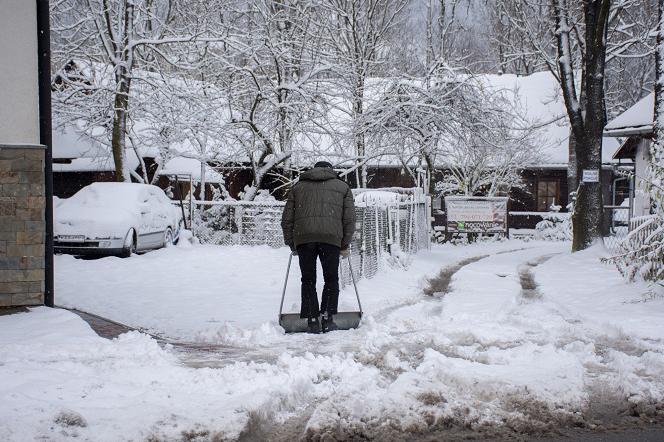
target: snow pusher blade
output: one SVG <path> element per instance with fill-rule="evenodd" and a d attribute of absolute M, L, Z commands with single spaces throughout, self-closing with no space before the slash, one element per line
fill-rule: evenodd
<path fill-rule="evenodd" d="M 279 314 L 279 324 L 287 333 L 308 332 L 307 322 L 307 318 L 300 318 L 299 313 L 283 313 L 283 306 L 293 254 L 291 254 L 289 258 L 285 280 L 283 288 Z M 348 262 L 351 276 L 358 304 L 359 311 L 339 312 L 333 316 L 334 322 L 337 326 L 339 330 L 348 330 L 358 328 L 363 314 L 361 303 L 358 292 L 353 269 L 349 257 Z"/>
<path fill-rule="evenodd" d="M 286 333 L 290 333 L 307 332 L 308 328 L 306 318 L 300 318 L 299 313 L 287 313 L 283 314 L 280 314 L 279 323 Z M 348 330 L 358 328 L 361 320 L 362 314 L 361 312 L 339 312 L 334 315 L 334 322 L 338 327 L 339 330 Z"/>

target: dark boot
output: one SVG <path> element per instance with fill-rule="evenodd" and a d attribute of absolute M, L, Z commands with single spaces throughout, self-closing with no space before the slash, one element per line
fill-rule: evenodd
<path fill-rule="evenodd" d="M 333 315 L 328 315 L 323 317 L 322 318 L 322 328 L 323 332 L 335 331 L 339 329 L 339 328 L 333 319 Z"/>
<path fill-rule="evenodd" d="M 320 322 L 318 318 L 309 318 L 307 322 L 308 329 L 307 331 L 308 333 L 317 334 L 321 333 L 321 320 Z"/>

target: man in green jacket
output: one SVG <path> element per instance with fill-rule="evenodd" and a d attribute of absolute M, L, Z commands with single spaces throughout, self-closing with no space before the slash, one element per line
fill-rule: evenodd
<path fill-rule="evenodd" d="M 302 276 L 300 318 L 307 318 L 310 332 L 330 331 L 338 329 L 333 317 L 337 312 L 339 289 L 338 272 L 340 256 L 348 257 L 349 247 L 355 228 L 355 215 L 353 195 L 349 186 L 338 177 L 330 163 L 322 161 L 315 164 L 314 168 L 302 174 L 291 190 L 283 214 L 281 223 L 285 242 L 298 257 Z M 320 309 L 316 291 L 316 263 L 319 257 L 323 271 L 324 285 Z"/>

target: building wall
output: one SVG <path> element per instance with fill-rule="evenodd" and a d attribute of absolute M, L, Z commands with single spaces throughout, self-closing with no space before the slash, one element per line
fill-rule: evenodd
<path fill-rule="evenodd" d="M 368 169 L 368 180 L 367 187 L 372 188 L 395 187 L 402 187 L 407 188 L 415 186 L 415 182 L 411 176 L 400 166 L 390 167 L 370 167 Z M 351 179 L 350 182 L 355 181 Z"/>
<path fill-rule="evenodd" d="M 643 177 L 647 176 L 649 164 L 650 164 L 650 146 L 651 140 L 646 138 L 641 138 L 636 151 L 635 164 L 635 173 L 636 177 L 635 181 L 633 215 L 635 217 L 647 215 L 650 213 L 650 200 Z"/>
<path fill-rule="evenodd" d="M 40 147 L 9 147 L 0 145 L 0 307 L 43 304 L 44 282 L 45 225 L 44 210 L 45 205 L 44 190 L 44 150 Z"/>
<path fill-rule="evenodd" d="M 44 287 L 45 225 L 44 168 L 44 149 L 39 144 L 38 69 L 36 2 L 23 0 L 2 0 L 2 13 L 0 17 L 0 307 L 43 304 Z"/>
<path fill-rule="evenodd" d="M 68 198 L 72 196 L 82 188 L 94 182 L 110 182 L 115 181 L 115 172 L 101 171 L 99 172 L 53 172 L 53 195 L 62 198 Z"/>
<path fill-rule="evenodd" d="M 0 20 L 0 144 L 22 144 L 34 145 L 39 143 L 38 95 L 38 79 L 36 2 L 23 0 L 3 0 Z"/>

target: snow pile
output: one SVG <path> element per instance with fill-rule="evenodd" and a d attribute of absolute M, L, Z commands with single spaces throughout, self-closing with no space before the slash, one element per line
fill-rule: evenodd
<path fill-rule="evenodd" d="M 331 432 L 342 438 L 360 434 L 375 437 L 386 425 L 413 432 L 424 432 L 437 426 L 482 429 L 505 426 L 520 431 L 537 433 L 561 425 L 593 425 L 599 418 L 593 408 L 610 407 L 614 422 L 627 415 L 655 416 L 664 412 L 664 329 L 662 325 L 664 300 L 652 301 L 657 304 L 622 304 L 638 294 L 640 287 L 628 286 L 615 270 L 600 263 L 600 250 L 572 255 L 564 253 L 542 263 L 548 256 L 543 248 L 509 254 L 496 255 L 463 267 L 452 280 L 453 291 L 444 296 L 442 305 L 419 303 L 392 314 L 382 322 L 390 324 L 390 332 L 383 331 L 381 340 L 371 339 L 377 330 L 368 332 L 359 354 L 361 360 L 378 366 L 395 377 L 394 381 L 358 395 L 340 392 L 318 408 L 308 423 L 310 430 L 319 433 Z M 541 288 L 523 289 L 533 268 Z M 564 251 L 565 246 L 548 248 L 548 253 Z"/>
<path fill-rule="evenodd" d="M 651 416 L 664 413 L 664 299 L 643 296 L 647 286 L 626 284 L 615 268 L 599 262 L 606 252 L 600 248 L 570 255 L 568 243 L 506 241 L 457 247 L 445 245 L 415 256 L 409 271 L 393 268 L 359 284 L 365 315 L 360 329 L 319 335 L 285 335 L 275 322 L 288 252 L 286 248 L 196 246 L 182 249 L 175 247 L 124 260 L 110 258 L 90 262 L 58 256 L 57 289 L 62 302 L 175 338 L 228 345 L 194 361 L 199 371 L 175 365 L 173 353 L 151 349 L 154 342 L 135 332 L 105 345 L 111 347 L 96 359 L 75 340 L 57 359 L 47 352 L 44 357 L 31 355 L 13 366 L 0 366 L 0 379 L 8 379 L 3 370 L 20 370 L 34 357 L 41 371 L 47 363 L 57 372 L 61 364 L 80 375 L 62 393 L 42 384 L 41 401 L 61 403 L 61 407 L 17 401 L 10 416 L 27 416 L 5 428 L 5 435 L 36 421 L 51 423 L 64 410 L 73 412 L 65 420 L 79 421 L 78 414 L 89 426 L 75 429 L 80 436 L 137 412 L 144 426 L 109 430 L 111 435 L 171 435 L 184 430 L 231 438 L 256 426 L 282 432 L 281 424 L 290 417 L 302 417 L 308 436 L 350 439 L 404 439 L 404 434 L 425 433 L 441 428 L 461 428 L 487 432 L 505 428 L 529 434 L 548 431 L 559 425 L 595 425 L 603 406 L 610 410 L 610 422 L 629 415 Z M 299 303 L 298 271 L 292 270 L 284 311 L 297 311 Z M 190 348 L 172 347 L 186 365 L 193 362 Z M 141 397 L 143 409 L 122 409 L 129 397 Z M 90 405 L 103 401 L 107 418 L 101 419 Z M 341 305 L 353 307 L 352 291 L 342 291 Z M 96 367 L 94 381 L 86 382 L 85 363 Z M 144 347 L 155 356 L 133 358 L 130 353 Z M 26 342 L 14 354 L 43 350 Z M 12 394 L 20 387 L 12 380 Z"/>
<path fill-rule="evenodd" d="M 286 417 L 305 404 L 331 395 L 336 383 L 358 383 L 375 376 L 376 369 L 364 366 L 343 355 L 293 357 L 285 353 L 273 364 L 240 363 L 216 370 L 187 368 L 179 364 L 171 352 L 164 350 L 150 337 L 136 332 L 128 333 L 112 341 L 99 338 L 77 315 L 61 310 L 38 308 L 26 314 L 0 317 L 0 416 L 0 440 L 19 441 L 39 439 L 62 440 L 73 438 L 96 441 L 185 439 L 188 433 L 217 440 L 236 439 L 253 414 L 282 414 Z"/>

